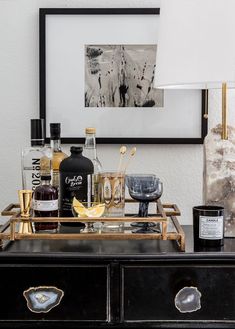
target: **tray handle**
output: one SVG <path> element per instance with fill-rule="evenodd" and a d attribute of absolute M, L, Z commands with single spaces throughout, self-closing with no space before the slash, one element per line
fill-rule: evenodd
<path fill-rule="evenodd" d="M 17 210 L 12 210 L 15 209 L 20 209 L 20 205 L 18 204 L 13 203 L 9 204 L 1 213 L 1 216 L 12 216 L 16 214 L 17 212 Z"/>

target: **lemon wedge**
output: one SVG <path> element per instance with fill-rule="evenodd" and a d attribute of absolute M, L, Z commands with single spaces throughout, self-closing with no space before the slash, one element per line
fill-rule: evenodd
<path fill-rule="evenodd" d="M 85 207 L 80 201 L 75 198 L 77 197 L 74 197 L 73 200 L 72 206 L 74 207 L 78 207 L 85 208 Z"/>
<path fill-rule="evenodd" d="M 93 217 L 97 218 L 102 216 L 104 212 L 105 208 L 105 204 L 101 204 L 95 205 L 91 207 L 87 208 L 79 201 L 78 201 L 74 196 L 72 205 L 74 210 L 78 215 L 80 217 Z"/>
<path fill-rule="evenodd" d="M 88 217 L 88 210 L 86 208 L 80 207 L 73 207 L 74 211 L 76 212 L 79 217 Z"/>
<path fill-rule="evenodd" d="M 105 208 L 105 204 L 99 204 L 92 207 L 90 207 L 87 209 L 88 213 L 88 217 L 93 217 L 97 218 L 102 216 L 104 212 Z"/>
<path fill-rule="evenodd" d="M 74 197 L 73 200 L 73 201 L 72 205 L 74 210 L 78 215 L 80 217 L 88 217 L 87 212 L 87 208 L 85 208 L 85 206 Z"/>

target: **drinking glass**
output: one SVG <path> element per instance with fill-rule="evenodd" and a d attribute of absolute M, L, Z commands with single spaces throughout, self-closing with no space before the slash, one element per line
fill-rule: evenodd
<path fill-rule="evenodd" d="M 126 183 L 129 190 L 130 196 L 135 200 L 139 201 L 139 212 L 138 217 L 148 217 L 148 212 L 149 202 L 155 201 L 161 197 L 163 190 L 163 185 L 159 178 L 153 174 L 134 174 L 126 176 Z M 150 223 L 146 222 L 142 222 L 140 228 L 132 231 L 134 233 L 154 233 L 159 232 L 159 230 L 151 227 Z"/>
<path fill-rule="evenodd" d="M 105 204 L 105 208 L 104 215 L 106 217 L 124 217 L 125 213 L 125 172 L 109 171 L 105 171 L 107 172 L 102 172 L 98 174 L 98 180 L 99 184 L 98 188 L 99 194 L 99 202 Z M 125 223 L 117 222 L 106 222 L 103 224 L 103 228 L 112 229 L 122 229 Z"/>

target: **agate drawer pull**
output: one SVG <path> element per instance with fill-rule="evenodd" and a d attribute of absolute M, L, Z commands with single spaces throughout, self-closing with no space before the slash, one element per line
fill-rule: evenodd
<path fill-rule="evenodd" d="M 198 287 L 189 286 L 185 286 L 176 294 L 174 302 L 175 302 L 175 307 L 182 313 L 189 313 L 194 312 L 200 309 L 201 309 L 201 292 L 196 288 Z"/>
<path fill-rule="evenodd" d="M 24 296 L 27 302 L 27 306 L 30 311 L 36 313 L 48 313 L 50 310 L 59 305 L 64 295 L 64 294 L 63 290 L 56 288 L 58 287 L 50 286 L 41 286 L 37 287 L 31 287 L 23 292 L 23 296 Z"/>

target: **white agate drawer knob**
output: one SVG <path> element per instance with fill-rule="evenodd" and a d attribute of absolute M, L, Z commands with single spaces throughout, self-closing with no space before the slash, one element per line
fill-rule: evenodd
<path fill-rule="evenodd" d="M 27 306 L 29 310 L 35 313 L 46 313 L 50 311 L 50 310 L 60 304 L 61 301 L 64 295 L 64 292 L 60 289 L 57 288 L 53 286 L 41 286 L 37 287 L 32 287 L 27 290 L 23 292 L 23 296 L 24 296 L 27 302 Z"/>
<path fill-rule="evenodd" d="M 175 307 L 182 313 L 189 313 L 194 312 L 200 309 L 201 307 L 201 294 L 197 287 L 189 286 L 191 287 L 185 287 L 178 291 L 178 292 L 175 297 Z"/>

